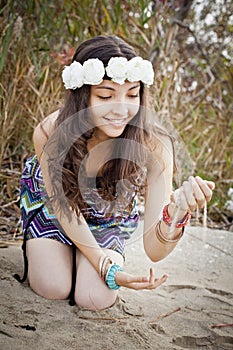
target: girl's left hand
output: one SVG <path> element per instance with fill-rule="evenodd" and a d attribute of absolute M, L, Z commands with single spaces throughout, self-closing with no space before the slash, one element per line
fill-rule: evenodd
<path fill-rule="evenodd" d="M 141 276 L 135 276 L 123 271 L 119 271 L 116 273 L 115 280 L 118 285 L 121 286 L 131 289 L 137 290 L 148 289 L 155 289 L 162 284 L 166 282 L 168 275 L 163 275 L 162 277 L 158 278 L 155 277 L 154 270 L 153 268 L 150 268 L 150 273 L 149 277 Z"/>
<path fill-rule="evenodd" d="M 194 177 L 190 175 L 188 181 L 184 181 L 181 187 L 174 191 L 171 197 L 171 199 L 180 209 L 185 211 L 189 210 L 194 211 L 197 207 L 202 208 L 206 202 L 208 202 L 211 200 L 213 191 L 215 187 L 214 182 L 205 180 L 198 176 Z"/>

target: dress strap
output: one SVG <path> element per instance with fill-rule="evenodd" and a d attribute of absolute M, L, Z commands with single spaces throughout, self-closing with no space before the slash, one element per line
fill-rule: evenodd
<path fill-rule="evenodd" d="M 24 234 L 23 242 L 22 246 L 24 262 L 24 273 L 22 278 L 18 275 L 20 274 L 15 274 L 13 275 L 16 280 L 21 283 L 25 282 L 26 278 L 27 280 L 28 270 L 28 261 L 26 253 L 26 234 Z M 26 226 L 24 230 L 26 232 L 31 222 L 42 208 L 44 206 L 42 205 L 41 207 L 37 208 L 31 217 Z"/>
<path fill-rule="evenodd" d="M 76 283 L 76 275 L 77 271 L 76 264 L 76 247 L 73 243 L 72 245 L 72 281 L 71 290 L 69 296 L 69 305 L 74 306 L 76 304 L 75 301 L 74 295 L 75 291 Z"/>
<path fill-rule="evenodd" d="M 26 237 L 24 236 L 22 247 L 23 252 L 24 264 L 24 273 L 22 278 L 18 275 L 20 274 L 14 274 L 14 278 L 19 282 L 21 283 L 25 282 L 26 278 L 27 280 L 28 270 L 28 260 L 26 254 Z"/>

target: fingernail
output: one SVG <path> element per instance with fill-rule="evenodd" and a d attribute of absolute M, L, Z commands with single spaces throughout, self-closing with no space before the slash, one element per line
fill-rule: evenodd
<path fill-rule="evenodd" d="M 209 182 L 212 186 L 212 189 L 216 188 L 215 187 L 215 183 L 213 181 L 209 181 Z"/>

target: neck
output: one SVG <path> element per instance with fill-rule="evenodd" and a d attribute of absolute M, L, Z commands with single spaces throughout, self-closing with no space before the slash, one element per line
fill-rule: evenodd
<path fill-rule="evenodd" d="M 100 143 L 106 141 L 110 139 L 111 138 L 107 136 L 107 135 L 96 129 L 95 129 L 92 135 L 92 136 L 88 141 L 88 150 L 89 150 L 94 147 L 98 145 Z"/>

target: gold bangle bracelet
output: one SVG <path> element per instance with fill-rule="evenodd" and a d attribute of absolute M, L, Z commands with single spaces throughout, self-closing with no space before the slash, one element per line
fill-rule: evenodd
<path fill-rule="evenodd" d="M 155 231 L 157 239 L 163 244 L 173 243 L 177 243 L 181 238 L 183 235 L 184 231 L 184 227 L 182 227 L 181 233 L 179 235 L 176 239 L 169 239 L 165 237 L 161 230 L 160 224 L 161 226 L 161 219 L 157 224 L 155 228 Z"/>
<path fill-rule="evenodd" d="M 112 261 L 110 257 L 106 256 L 103 260 L 101 266 L 99 276 L 100 274 L 101 279 L 103 279 L 104 280 L 107 268 L 108 265 L 112 263 Z"/>
<path fill-rule="evenodd" d="M 106 276 L 110 266 L 116 264 L 109 258 L 106 262 L 106 263 L 103 270 L 102 280 L 105 281 L 106 281 Z"/>
<path fill-rule="evenodd" d="M 98 269 L 98 273 L 101 278 L 102 274 L 103 266 L 104 265 L 106 260 L 111 258 L 107 257 L 109 256 L 101 256 L 99 260 Z"/>
<path fill-rule="evenodd" d="M 103 262 L 106 257 L 101 256 L 98 263 L 98 273 L 100 277 L 101 275 L 101 270 L 103 263 Z"/>

